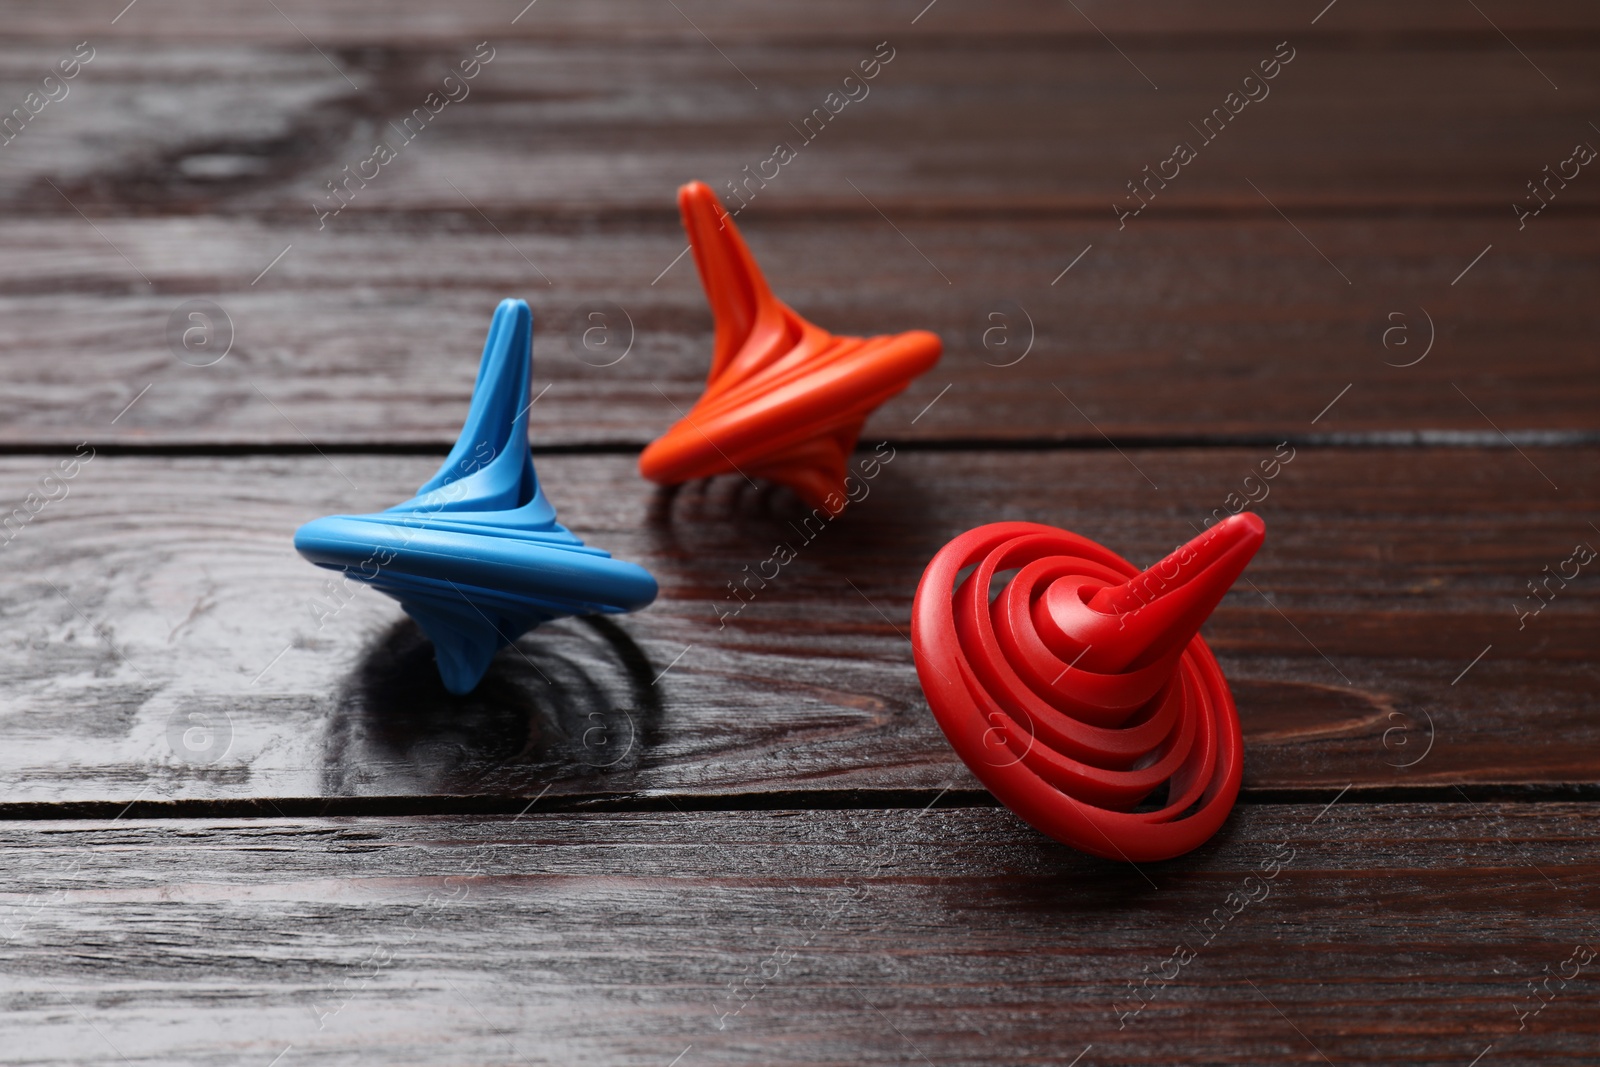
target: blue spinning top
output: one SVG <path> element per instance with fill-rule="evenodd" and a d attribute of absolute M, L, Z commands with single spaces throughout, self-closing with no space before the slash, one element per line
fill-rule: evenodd
<path fill-rule="evenodd" d="M 321 517 L 299 528 L 294 547 L 309 561 L 367 583 L 396 599 L 432 640 L 442 681 L 450 692 L 464 695 L 479 684 L 497 650 L 541 623 L 570 615 L 629 612 L 650 605 L 659 590 L 653 577 L 639 565 L 613 559 L 605 551 L 588 546 L 555 521 L 555 510 L 539 488 L 527 434 L 532 353 L 532 315 L 525 301 L 507 299 L 497 307 L 483 351 L 467 421 L 443 466 L 411 499 L 377 514 Z"/>

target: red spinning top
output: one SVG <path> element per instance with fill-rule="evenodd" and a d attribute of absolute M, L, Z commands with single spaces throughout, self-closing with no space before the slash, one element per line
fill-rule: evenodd
<path fill-rule="evenodd" d="M 1224 520 L 1143 572 L 1106 548 L 1068 531 L 1033 523 L 1005 522 L 975 528 L 949 542 L 927 566 L 915 597 L 911 634 L 918 676 L 939 725 L 965 763 L 998 799 L 1036 828 L 1073 847 L 1107 858 L 1142 862 L 1170 858 L 1197 848 L 1219 828 L 1236 800 L 1242 772 L 1242 738 L 1235 706 L 1225 678 L 1198 631 L 1264 541 L 1264 523 L 1250 512 Z M 1160 810 L 1132 810 L 1165 783 L 1168 792 Z M 995 573 L 1014 569 L 1017 574 L 992 596 Z M 959 571 L 975 565 L 971 575 L 957 582 Z"/>
<path fill-rule="evenodd" d="M 813 325 L 775 298 L 731 219 L 708 186 L 697 181 L 679 189 L 679 208 L 715 323 L 713 354 L 705 392 L 685 417 L 643 451 L 638 468 L 647 479 L 670 485 L 723 473 L 763 476 L 793 489 L 808 504 L 833 516 L 844 510 L 846 466 L 867 415 L 939 360 L 941 341 L 925 330 L 865 339 L 834 336 Z"/>

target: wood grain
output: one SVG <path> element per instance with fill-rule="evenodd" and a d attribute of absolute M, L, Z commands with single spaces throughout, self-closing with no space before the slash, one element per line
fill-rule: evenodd
<path fill-rule="evenodd" d="M 176 1064 L 375 1063 L 839 1064 L 933 1062 L 941 1064 L 1256 1064 L 1372 1062 L 1461 1067 L 1493 1045 L 1486 1062 L 1584 1063 L 1600 1038 L 1600 1001 L 1587 971 L 1535 1001 L 1527 984 L 1573 970 L 1575 945 L 1595 950 L 1600 851 L 1583 826 L 1593 806 L 1544 804 L 1359 805 L 1344 799 L 1319 815 L 1319 806 L 1242 806 L 1215 841 L 1186 859 L 1142 869 L 1077 855 L 1034 834 L 1002 810 L 710 813 L 505 818 L 6 823 L 0 831 L 6 871 L 0 1030 L 6 1063 L 126 1062 Z M 1134 1015 L 1130 986 L 1149 976 L 1149 1005 Z M 1194 955 L 1180 968 L 1165 964 L 1181 944 Z"/>
<path fill-rule="evenodd" d="M 1538 219 L 1521 235 L 1510 220 L 1305 220 L 1314 248 L 1282 220 L 1151 218 L 1126 230 L 1067 220 L 906 222 L 915 249 L 887 225 L 753 218 L 743 228 L 777 292 L 806 316 L 839 333 L 929 327 L 946 340 L 941 364 L 873 417 L 867 434 L 897 439 L 1071 441 L 1267 438 L 1370 442 L 1477 440 L 1503 446 L 1496 426 L 1524 445 L 1595 438 L 1600 401 L 1591 366 L 1600 221 Z M 546 389 L 531 419 L 537 445 L 643 445 L 667 428 L 701 391 L 710 351 L 710 314 L 688 258 L 657 279 L 685 248 L 676 222 L 490 228 L 480 219 L 422 233 L 367 220 L 305 240 L 252 220 L 120 219 L 90 225 L 78 217 L 8 222 L 0 279 L 0 443 L 13 448 L 91 442 L 134 447 L 448 447 L 466 410 L 488 316 L 502 296 L 528 296 L 536 310 L 535 391 Z M 168 324 L 178 306 L 198 297 L 219 304 L 232 326 L 232 349 L 215 366 L 193 367 L 175 357 Z M 146 286 L 107 239 L 153 281 Z"/>
<path fill-rule="evenodd" d="M 1530 183 L 1598 135 L 1600 9 L 1571 0 L 1009 2 L 640 0 L 279 0 L 266 4 L 16 0 L 5 8 L 0 118 L 81 40 L 96 51 L 66 95 L 0 140 L 0 616 L 0 1063 L 238 1063 L 981 1064 L 1589 1063 L 1598 1044 L 1595 800 L 1600 798 L 1600 599 L 1591 573 L 1547 579 L 1600 536 L 1600 401 L 1592 375 L 1600 182 L 1584 173 L 1519 226 Z M 1280 440 L 1295 450 L 1261 503 L 1268 545 L 1205 628 L 1238 700 L 1247 746 L 1245 792 L 1223 832 L 1189 857 L 1144 869 L 1076 855 L 1024 827 L 963 770 L 930 717 L 911 667 L 906 618 L 922 565 L 950 536 L 986 521 L 1024 518 L 1072 528 L 1149 563 L 1247 490 Z M 423 637 L 386 597 L 340 587 L 293 554 L 291 532 L 311 516 L 393 504 L 428 476 L 460 426 L 489 309 L 503 296 L 529 296 L 537 318 L 534 437 L 542 483 L 575 533 L 656 573 L 663 596 L 637 616 L 550 624 L 505 651 L 470 698 L 444 694 Z M 672 208 L 674 186 L 697 177 L 720 190 L 765 159 L 881 40 L 894 61 L 750 200 L 739 221 L 780 296 L 834 332 L 936 329 L 946 357 L 866 428 L 896 448 L 865 499 L 819 533 L 787 493 L 732 477 L 661 492 L 637 478 L 633 455 L 700 392 L 711 326 Z M 1112 206 L 1283 40 L 1295 60 L 1125 228 Z M 496 49 L 483 74 L 335 216 L 312 207 L 481 40 Z M 219 363 L 173 346 L 189 300 L 219 304 L 231 346 Z M 783 541 L 798 557 L 744 602 L 731 590 Z M 64 483 L 49 474 L 92 445 L 95 457 Z"/>
<path fill-rule="evenodd" d="M 1494 26 L 1523 35 L 1523 42 L 1556 47 L 1600 26 L 1600 16 L 1581 0 L 1555 0 L 1486 6 L 1492 22 L 1469 7 L 1446 0 L 1414 0 L 1404 6 L 1345 0 L 1329 11 L 1325 3 L 1236 0 L 1224 6 L 1189 0 L 1153 0 L 1136 6 L 1108 0 L 1076 0 L 1076 9 L 1044 0 L 1014 0 L 982 7 L 911 0 L 819 0 L 815 3 L 744 4 L 734 0 L 677 0 L 680 11 L 646 0 L 609 0 L 605 3 L 543 0 L 532 6 L 496 0 L 462 0 L 444 9 L 426 0 L 395 0 L 379 12 L 360 0 L 275 0 L 281 12 L 250 5 L 216 8 L 196 0 L 138 0 L 137 13 L 117 20 L 114 35 L 186 41 L 237 40 L 303 46 L 302 32 L 326 46 L 427 42 L 497 35 L 527 39 L 665 40 L 705 47 L 694 25 L 733 41 L 784 40 L 797 44 L 898 32 L 910 37 L 1033 38 L 1045 36 L 1095 43 L 1110 51 L 1100 31 L 1155 38 L 1208 38 L 1297 31 L 1322 40 L 1380 42 L 1401 34 L 1445 40 L 1496 37 Z M 110 26 L 111 15 L 92 0 L 15 0 L 8 9 L 15 37 L 52 39 Z"/>
<path fill-rule="evenodd" d="M 987 521 L 1024 518 L 1074 529 L 1148 563 L 1190 535 L 1272 449 L 897 453 L 843 518 L 820 532 L 788 495 L 728 477 L 666 494 L 637 478 L 631 456 L 540 456 L 541 479 L 563 519 L 583 538 L 656 573 L 663 595 L 651 609 L 597 627 L 577 620 L 546 626 L 504 653 L 474 696 L 453 700 L 438 685 L 429 647 L 390 600 L 364 589 L 341 593 L 291 549 L 296 525 L 327 512 L 372 510 L 403 498 L 433 470 L 428 457 L 154 458 L 98 456 L 4 548 L 0 755 L 7 811 L 56 802 L 160 804 L 456 795 L 494 797 L 743 796 L 799 791 L 842 799 L 862 790 L 977 791 L 931 720 L 913 674 L 905 627 L 923 565 L 950 536 Z M 1206 629 L 1233 686 L 1247 734 L 1249 789 L 1578 786 L 1598 783 L 1594 653 L 1600 606 L 1588 572 L 1542 595 L 1555 598 L 1537 615 L 1527 586 L 1599 536 L 1591 525 L 1600 456 L 1591 450 L 1300 450 L 1270 485 L 1267 546 Z M 58 457 L 13 456 L 0 463 L 5 498 L 20 502 Z M 783 541 L 799 554 L 767 588 L 740 583 Z"/>
<path fill-rule="evenodd" d="M 332 227 L 365 215 L 397 216 L 414 226 L 434 215 L 551 221 L 614 216 L 672 218 L 675 186 L 702 178 L 736 207 L 749 198 L 752 212 L 843 214 L 880 223 L 879 209 L 902 225 L 920 216 L 1043 213 L 1079 215 L 1116 228 L 1115 204 L 1139 208 L 1129 186 L 1187 142 L 1198 157 L 1139 193 L 1154 200 L 1136 225 L 1162 214 L 1223 210 L 1271 219 L 1356 212 L 1482 214 L 1515 224 L 1512 202 L 1540 205 L 1526 186 L 1598 136 L 1589 124 L 1600 100 L 1592 46 L 1568 40 L 1533 65 L 1487 26 L 1479 41 L 1441 48 L 1438 41 L 1330 49 L 1292 33 L 1210 43 L 1155 41 L 1139 45 L 1134 63 L 1094 35 L 1072 44 L 1033 35 L 978 48 L 962 33 L 925 42 L 867 33 L 842 41 L 708 44 L 682 22 L 688 40 L 498 41 L 477 78 L 453 89 L 442 80 L 476 49 L 476 36 L 420 47 L 359 46 L 320 55 L 302 40 L 270 46 L 96 37 L 94 60 L 4 148 L 0 211 L 68 217 L 147 214 L 267 216 L 308 240 L 322 209 L 340 206 L 328 186 L 360 173 Z M 72 44 L 38 42 L 0 54 L 0 99 L 15 107 Z M 1573 165 L 1545 191 L 1553 212 L 1594 214 L 1600 185 Z M 1232 115 L 1202 132 L 1203 120 L 1275 53 L 1293 58 Z M 455 94 L 414 136 L 397 128 L 433 92 Z M 843 79 L 874 54 L 892 58 L 868 84 L 845 87 Z M 397 152 L 393 162 L 357 168 L 381 140 Z M 765 164 L 781 141 L 796 154 L 782 165 Z M 736 200 L 727 189 L 746 177 L 765 170 Z M 855 103 L 829 94 L 847 87 Z"/>

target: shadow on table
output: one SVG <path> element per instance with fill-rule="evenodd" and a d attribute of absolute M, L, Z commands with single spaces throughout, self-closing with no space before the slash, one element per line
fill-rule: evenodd
<path fill-rule="evenodd" d="M 498 653 L 480 686 L 461 697 L 445 691 L 435 666 L 433 646 L 412 620 L 403 618 L 370 642 L 339 693 L 324 738 L 323 788 L 327 795 L 440 794 L 452 795 L 523 794 L 557 780 L 580 781 L 631 772 L 655 740 L 662 711 L 650 661 L 626 633 L 610 619 L 596 616 L 547 623 Z"/>
<path fill-rule="evenodd" d="M 680 486 L 658 487 L 652 494 L 642 529 L 652 555 L 716 569 L 723 580 L 742 581 L 757 573 L 770 579 L 786 558 L 800 559 L 823 575 L 834 575 L 848 593 L 843 577 L 858 583 L 891 574 L 897 579 L 909 575 L 912 583 L 934 551 L 953 533 L 936 495 L 916 476 L 919 472 L 907 465 L 905 470 L 884 473 L 875 483 L 856 482 L 867 492 L 835 518 L 803 503 L 791 490 L 762 479 L 752 483 L 734 474 L 695 481 Z"/>

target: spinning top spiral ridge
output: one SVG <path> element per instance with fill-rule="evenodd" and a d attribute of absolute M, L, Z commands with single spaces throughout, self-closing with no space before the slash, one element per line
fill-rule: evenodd
<path fill-rule="evenodd" d="M 868 415 L 938 361 L 942 347 L 938 336 L 924 330 L 869 338 L 834 336 L 804 319 L 774 296 L 733 222 L 708 186 L 697 181 L 679 189 L 680 210 L 715 323 L 713 354 L 705 392 L 688 413 L 642 453 L 638 466 L 646 478 L 668 486 L 728 472 L 767 478 L 792 488 L 806 503 L 834 516 L 846 507 L 846 465 Z"/>
<path fill-rule="evenodd" d="M 560 524 L 538 481 L 528 441 L 529 386 L 532 363 L 532 315 L 525 301 L 507 299 L 497 307 L 485 345 L 466 422 L 442 468 L 409 500 L 376 514 L 327 516 L 305 524 L 295 534 L 295 547 L 308 561 L 368 584 L 394 598 L 432 640 L 443 685 L 454 694 L 468 693 L 481 681 L 496 650 L 541 623 L 564 616 L 632 611 L 652 603 L 658 591 L 654 578 L 642 568 L 587 545 Z"/>
<path fill-rule="evenodd" d="M 932 712 L 960 757 L 996 797 L 1033 826 L 1062 842 L 1104 858 L 1143 861 L 1171 858 L 1196 848 L 1218 830 L 1236 800 L 1242 772 L 1242 738 L 1235 705 L 1220 667 L 1197 631 L 1261 545 L 1266 529 L 1257 515 L 1245 513 L 1226 518 L 1143 573 L 1112 551 L 1075 533 L 1039 524 L 1006 521 L 973 529 L 951 541 L 930 562 L 917 589 L 912 618 L 913 658 Z M 1158 810 L 1133 810 L 1165 784 L 1168 794 Z M 1016 574 L 996 593 L 996 574 L 1015 569 Z"/>

